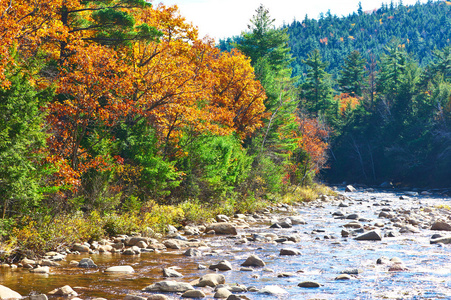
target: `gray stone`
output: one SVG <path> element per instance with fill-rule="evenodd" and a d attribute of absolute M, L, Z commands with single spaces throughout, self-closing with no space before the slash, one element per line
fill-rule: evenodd
<path fill-rule="evenodd" d="M 92 259 L 88 258 L 84 258 L 82 259 L 81 259 L 78 265 L 78 267 L 87 268 L 97 268 L 97 266 Z"/>
<path fill-rule="evenodd" d="M 318 282 L 309 281 L 305 281 L 298 284 L 299 287 L 308 288 L 317 288 L 321 287 L 321 284 L 317 283 Z"/>
<path fill-rule="evenodd" d="M 184 252 L 185 257 L 186 256 L 193 257 L 201 257 L 203 255 L 202 251 L 201 251 L 197 249 L 191 248 Z"/>
<path fill-rule="evenodd" d="M 300 250 L 292 248 L 282 248 L 280 251 L 280 255 L 301 255 L 301 254 Z"/>
<path fill-rule="evenodd" d="M 183 293 L 189 290 L 194 290 L 194 288 L 190 284 L 182 282 L 170 281 L 161 281 L 148 286 L 143 289 L 143 291 L 148 292 L 170 292 L 175 293 L 179 292 Z"/>
<path fill-rule="evenodd" d="M 32 295 L 28 298 L 31 300 L 48 300 L 48 297 L 44 294 L 40 294 L 38 295 Z"/>
<path fill-rule="evenodd" d="M 229 296 L 233 294 L 226 288 L 219 288 L 218 290 L 217 288 L 215 295 L 214 293 L 214 298 L 220 299 L 224 299 L 229 297 Z"/>
<path fill-rule="evenodd" d="M 450 231 L 451 231 L 451 224 L 448 223 L 444 221 L 437 221 L 433 223 L 431 227 L 431 230 Z"/>
<path fill-rule="evenodd" d="M 129 274 L 134 272 L 134 269 L 130 266 L 126 265 L 124 266 L 115 266 L 107 268 L 104 272 L 110 274 Z"/>
<path fill-rule="evenodd" d="M 345 192 L 356 192 L 356 189 L 351 185 L 347 185 L 345 189 Z"/>
<path fill-rule="evenodd" d="M 346 216 L 346 220 L 347 219 L 355 220 L 360 218 L 360 216 L 358 214 L 354 213 L 352 214 L 350 214 Z"/>
<path fill-rule="evenodd" d="M 221 214 L 216 216 L 216 221 L 221 222 L 229 222 L 230 220 L 228 216 Z"/>
<path fill-rule="evenodd" d="M 208 224 L 206 227 L 205 232 L 208 232 L 213 230 L 215 233 L 216 234 L 228 234 L 237 235 L 237 231 L 236 227 L 232 224 L 224 222 L 222 222 L 218 223 Z"/>
<path fill-rule="evenodd" d="M 89 246 L 77 243 L 73 245 L 71 250 L 73 251 L 84 252 L 89 252 Z"/>
<path fill-rule="evenodd" d="M 182 298 L 193 298 L 197 299 L 204 298 L 206 297 L 205 293 L 199 290 L 188 290 L 182 294 Z"/>
<path fill-rule="evenodd" d="M 47 266 L 41 266 L 43 267 L 38 267 L 34 269 L 31 269 L 30 272 L 33 273 L 44 274 L 48 274 L 50 272 L 50 268 Z"/>
<path fill-rule="evenodd" d="M 168 234 L 173 234 L 177 233 L 178 230 L 173 225 L 169 225 L 167 226 Z"/>
<path fill-rule="evenodd" d="M 288 294 L 288 292 L 280 287 L 279 286 L 271 285 L 272 286 L 267 286 L 260 290 L 259 289 L 259 293 L 263 294 L 274 295 L 279 295 Z"/>
<path fill-rule="evenodd" d="M 236 295 L 232 294 L 228 297 L 227 296 L 227 300 L 239 300 L 244 299 Z"/>
<path fill-rule="evenodd" d="M 152 294 L 154 295 L 150 295 L 147 299 L 148 300 L 167 300 L 170 298 L 167 298 L 167 296 L 160 294 Z"/>
<path fill-rule="evenodd" d="M 125 239 L 125 245 L 131 247 L 136 245 L 140 242 L 144 242 L 146 243 L 148 242 L 148 238 L 138 236 L 135 236 Z"/>
<path fill-rule="evenodd" d="M 380 231 L 378 230 L 374 230 L 362 234 L 356 237 L 355 240 L 367 240 L 378 241 L 382 240 L 382 236 Z"/>
<path fill-rule="evenodd" d="M 263 267 L 266 265 L 264 261 L 257 256 L 255 255 L 250 255 L 246 260 L 245 262 L 240 265 L 243 266 L 250 266 L 259 267 Z"/>
<path fill-rule="evenodd" d="M 162 243 L 169 249 L 181 249 L 181 246 L 178 240 L 171 239 L 170 240 L 166 240 Z"/>
<path fill-rule="evenodd" d="M 22 297 L 20 294 L 5 286 L 1 285 L 0 286 L 0 298 L 1 300 L 8 299 L 8 300 L 21 299 Z"/>
<path fill-rule="evenodd" d="M 209 266 L 209 269 L 213 270 L 217 269 L 223 271 L 225 271 L 232 270 L 232 266 L 231 263 L 225 260 L 223 260 L 216 264 L 212 265 Z"/>
<path fill-rule="evenodd" d="M 78 296 L 78 293 L 73 290 L 69 285 L 65 285 L 65 286 L 58 288 L 55 289 L 47 293 L 50 295 L 60 296 L 69 297 L 74 297 Z"/>
<path fill-rule="evenodd" d="M 225 282 L 225 276 L 221 274 L 212 273 L 204 275 L 194 282 L 191 284 L 197 287 L 203 287 L 207 286 L 212 287 L 216 287 L 217 285 L 224 284 Z"/>
<path fill-rule="evenodd" d="M 447 237 L 440 237 L 433 239 L 430 240 L 430 244 L 440 244 L 438 243 L 445 244 L 451 244 L 451 236 Z"/>
<path fill-rule="evenodd" d="M 342 274 L 338 275 L 335 279 L 336 280 L 349 280 L 354 278 L 348 274 Z"/>
<path fill-rule="evenodd" d="M 163 268 L 163 276 L 166 277 L 183 277 L 183 275 L 175 270 L 171 268 Z"/>
<path fill-rule="evenodd" d="M 308 223 L 300 216 L 290 216 L 289 218 L 291 221 L 292 225 L 304 225 Z"/>
<path fill-rule="evenodd" d="M 362 271 L 361 269 L 354 268 L 352 269 L 346 269 L 340 272 L 342 274 L 357 275 L 363 272 Z"/>
<path fill-rule="evenodd" d="M 147 297 L 143 297 L 138 295 L 128 294 L 130 295 L 126 295 L 124 298 L 124 300 L 147 300 Z"/>

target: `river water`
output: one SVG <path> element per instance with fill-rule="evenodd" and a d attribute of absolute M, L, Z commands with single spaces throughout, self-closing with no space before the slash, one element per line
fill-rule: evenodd
<path fill-rule="evenodd" d="M 437 232 L 420 226 L 417 233 L 406 232 L 394 237 L 385 237 L 380 241 L 356 241 L 352 237 L 342 238 L 342 226 L 350 221 L 336 217 L 338 210 L 344 215 L 358 214 L 362 225 L 371 226 L 378 222 L 383 223 L 382 232 L 399 231 L 390 220 L 377 217 L 382 208 L 397 215 L 401 211 L 414 214 L 421 224 L 423 216 L 432 208 L 433 213 L 441 213 L 447 218 L 449 210 L 437 207 L 451 206 L 451 198 L 439 195 L 413 196 L 405 200 L 399 200 L 404 191 L 360 190 L 354 193 L 346 193 L 347 199 L 338 201 L 319 201 L 294 208 L 294 214 L 301 216 L 308 224 L 294 226 L 288 229 L 270 229 L 268 222 L 254 224 L 249 228 L 239 229 L 239 237 L 205 235 L 200 238 L 212 251 L 201 257 L 187 257 L 181 254 L 186 250 L 170 250 L 157 253 L 143 253 L 137 257 L 117 254 L 99 254 L 89 255 L 100 268 L 90 270 L 69 266 L 70 260 L 79 260 L 88 255 L 68 255 L 59 267 L 51 267 L 51 273 L 44 275 L 34 274 L 23 268 L 11 269 L 4 268 L 0 270 L 0 283 L 24 295 L 45 294 L 54 289 L 66 285 L 71 286 L 83 300 L 101 297 L 108 299 L 122 299 L 128 294 L 147 295 L 140 290 L 149 285 L 163 280 L 162 267 L 176 266 L 185 277 L 174 280 L 189 282 L 211 271 L 198 269 L 199 264 L 207 266 L 224 259 L 232 263 L 233 271 L 219 272 L 225 276 L 227 285 L 239 284 L 259 289 L 269 286 L 280 286 L 287 294 L 271 295 L 248 292 L 241 294 L 250 299 L 451 299 L 451 245 L 430 244 L 430 237 Z M 289 245 L 274 242 L 250 241 L 244 244 L 236 243 L 241 238 L 264 233 L 274 233 L 280 236 L 298 235 L 302 241 Z M 263 268 L 255 268 L 252 272 L 240 270 L 240 266 L 251 253 L 259 256 L 273 272 Z M 389 265 L 375 263 L 380 257 L 399 258 L 408 270 L 399 272 L 389 271 Z M 128 275 L 107 275 L 103 272 L 108 266 L 131 265 L 136 272 Z M 359 269 L 359 273 L 350 280 L 334 280 L 340 273 L 348 269 Z M 288 247 L 300 249 L 302 254 L 298 256 L 279 256 L 280 249 Z M 303 281 L 314 281 L 322 284 L 320 288 L 307 289 L 296 286 Z M 213 299 L 214 290 L 203 287 L 208 299 Z M 291 277 L 277 277 L 284 272 L 293 272 Z M 180 299 L 180 295 L 168 294 L 169 299 Z M 279 217 L 293 213 L 281 211 Z"/>

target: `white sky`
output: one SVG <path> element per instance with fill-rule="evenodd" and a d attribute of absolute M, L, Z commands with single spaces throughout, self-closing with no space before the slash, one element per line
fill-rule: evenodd
<path fill-rule="evenodd" d="M 382 7 L 382 3 L 390 3 L 390 0 L 151 0 L 155 4 L 162 3 L 166 5 L 177 5 L 182 16 L 199 28 L 200 37 L 207 35 L 216 39 L 230 37 L 241 34 L 241 32 L 246 30 L 250 20 L 255 13 L 255 10 L 262 4 L 269 9 L 270 16 L 276 19 L 275 25 L 280 27 L 283 23 L 290 24 L 295 19 L 299 21 L 304 20 L 306 13 L 309 18 L 318 19 L 320 13 L 326 13 L 329 9 L 332 14 L 340 17 L 349 15 L 358 9 L 358 3 L 361 2 L 364 11 Z M 417 2 L 424 3 L 428 0 L 402 0 L 403 5 L 412 5 Z M 393 3 L 398 4 L 400 0 L 393 0 Z"/>

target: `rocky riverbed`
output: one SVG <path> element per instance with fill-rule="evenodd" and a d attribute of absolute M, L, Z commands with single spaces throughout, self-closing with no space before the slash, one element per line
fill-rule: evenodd
<path fill-rule="evenodd" d="M 203 226 L 188 226 L 178 230 L 172 227 L 166 237 L 155 235 L 150 231 L 136 236 L 119 236 L 114 239 L 76 245 L 37 259 L 26 258 L 15 264 L 4 264 L 0 270 L 0 299 L 17 299 L 23 296 L 34 300 L 49 299 L 169 299 L 193 298 L 218 299 L 451 299 L 451 210 L 451 198 L 445 195 L 423 192 L 363 189 L 347 192 L 342 187 L 336 197 L 322 196 L 315 201 L 294 206 L 279 205 L 251 215 L 217 216 L 217 221 Z"/>

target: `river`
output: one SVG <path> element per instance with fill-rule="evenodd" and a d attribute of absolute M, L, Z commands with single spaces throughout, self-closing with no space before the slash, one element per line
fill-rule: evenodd
<path fill-rule="evenodd" d="M 353 193 L 345 193 L 340 187 L 338 191 L 346 195 L 347 200 L 319 201 L 295 207 L 293 212 L 279 211 L 278 217 L 295 214 L 301 216 L 308 223 L 285 229 L 270 229 L 268 221 L 255 223 L 248 228 L 238 229 L 238 236 L 222 236 L 206 235 L 199 238 L 208 245 L 209 249 L 203 257 L 188 257 L 181 255 L 185 250 L 170 250 L 157 253 L 143 253 L 137 256 L 128 256 L 119 254 L 67 255 L 66 260 L 61 262 L 61 266 L 51 268 L 50 274 L 34 274 L 23 268 L 12 269 L 4 268 L 0 270 L 0 283 L 24 295 L 45 294 L 58 287 L 68 285 L 78 292 L 80 299 L 93 299 L 99 297 L 110 299 L 122 299 L 128 294 L 149 295 L 140 291 L 148 285 L 163 280 L 162 267 L 175 266 L 184 277 L 173 280 L 189 282 L 213 270 L 199 270 L 198 265 L 210 265 L 224 259 L 231 262 L 234 270 L 221 272 L 229 285 L 238 284 L 259 289 L 269 286 L 280 286 L 286 293 L 275 295 L 268 295 L 255 292 L 247 292 L 240 294 L 250 299 L 451 299 L 451 246 L 446 244 L 429 244 L 433 233 L 447 233 L 430 230 L 427 222 L 432 215 L 450 219 L 451 198 L 436 194 L 411 196 L 407 199 L 398 199 L 406 192 L 398 190 L 359 190 Z M 380 241 L 358 241 L 351 237 L 342 237 L 343 226 L 353 220 L 343 218 L 355 213 L 360 223 L 368 229 L 379 228 L 384 233 L 394 232 L 394 237 L 385 237 Z M 284 244 L 271 241 L 254 241 L 250 238 L 255 234 L 263 235 L 273 233 L 280 237 L 299 236 L 300 242 Z M 267 264 L 265 268 L 255 268 L 251 271 L 242 271 L 240 266 L 250 254 L 255 254 Z M 108 266 L 131 265 L 136 272 L 128 275 L 107 275 L 103 272 Z M 89 256 L 99 267 L 95 269 L 86 269 L 70 266 L 70 261 L 79 259 Z M 390 263 L 377 264 L 377 260 L 382 257 L 401 260 L 405 268 L 401 271 L 389 271 Z M 280 248 L 298 248 L 302 255 L 294 256 L 279 256 Z M 418 223 L 415 232 L 400 230 L 399 223 L 407 223 L 406 216 L 410 217 L 410 223 Z M 350 280 L 334 280 L 340 273 L 358 269 Z M 303 281 L 314 281 L 323 285 L 318 288 L 302 288 L 297 285 Z M 382 210 L 391 213 L 393 218 L 398 218 L 400 222 L 378 217 Z M 208 299 L 213 299 L 214 289 L 202 288 Z M 167 293 L 168 299 L 180 299 L 179 295 Z M 248 237 L 248 243 L 242 243 L 242 237 Z M 282 278 L 282 273 L 291 273 Z"/>

